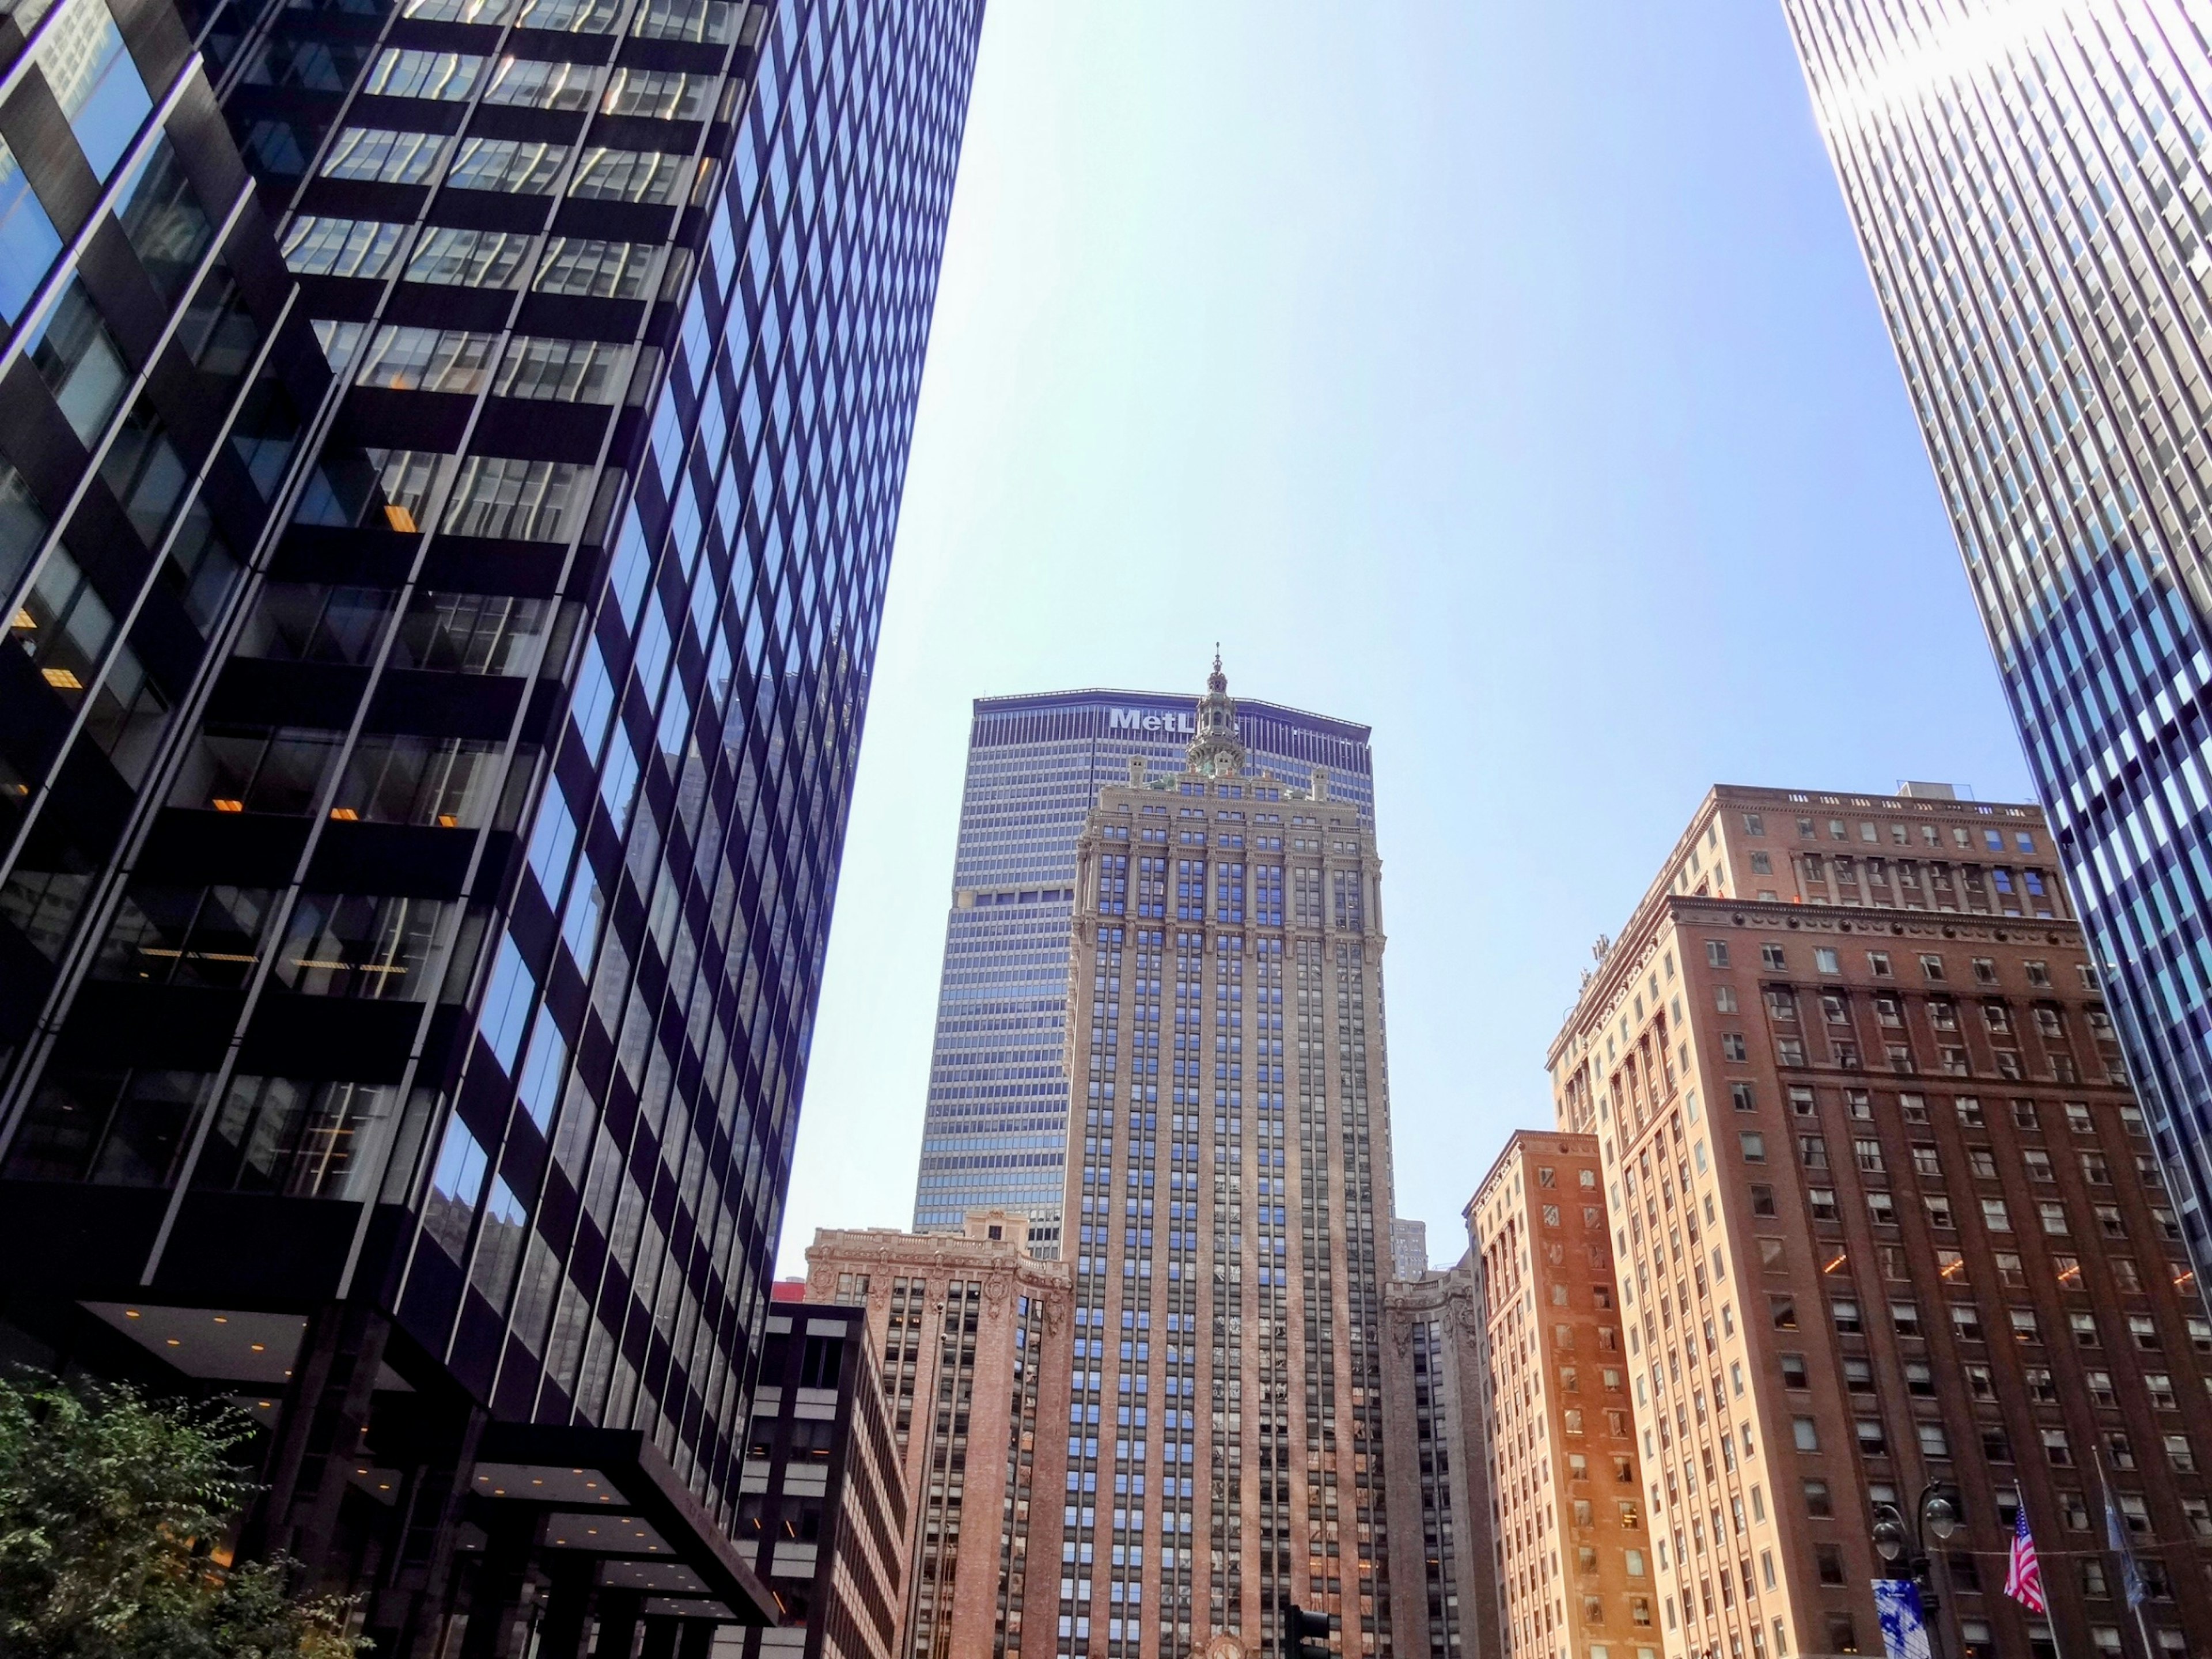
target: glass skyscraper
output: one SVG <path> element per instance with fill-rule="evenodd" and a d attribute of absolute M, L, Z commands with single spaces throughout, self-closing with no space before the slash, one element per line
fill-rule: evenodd
<path fill-rule="evenodd" d="M 1196 724 L 1192 697 L 1098 690 L 978 699 L 975 704 L 915 1213 L 916 1231 L 957 1231 L 967 1210 L 1001 1206 L 1030 1215 L 1040 1253 L 1055 1254 L 1064 1178 L 1068 1091 L 1065 1052 L 1069 943 L 1077 842 L 1102 787 L 1129 783 L 1135 762 L 1153 779 L 1179 775 Z M 1328 797 L 1371 816 L 1372 781 L 1368 727 L 1261 702 L 1240 699 L 1239 720 L 1252 770 L 1304 789 L 1324 775 Z"/>
<path fill-rule="evenodd" d="M 2056 831 L 2201 1272 L 2212 1255 L 2205 1205 L 2212 1183 L 2212 21 L 2179 0 L 1785 0 L 1785 8 L 2039 788 Z"/>
<path fill-rule="evenodd" d="M 981 9 L 971 0 L 31 0 L 0 22 L 0 590 L 18 649 L 0 656 L 0 1346 L 13 1355 L 247 1400 L 269 1426 L 246 1549 L 283 1548 L 363 1601 L 379 1653 L 507 1654 L 527 1607 L 545 1659 L 640 1618 L 757 1619 L 765 1592 L 735 1547 L 750 1390 Z"/>

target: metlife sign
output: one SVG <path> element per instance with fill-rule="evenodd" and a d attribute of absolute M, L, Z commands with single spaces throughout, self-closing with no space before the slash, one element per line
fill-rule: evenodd
<path fill-rule="evenodd" d="M 1193 713 L 1158 713 L 1128 708 L 1114 708 L 1109 711 L 1109 730 L 1141 730 L 1148 732 L 1194 734 L 1195 727 Z"/>

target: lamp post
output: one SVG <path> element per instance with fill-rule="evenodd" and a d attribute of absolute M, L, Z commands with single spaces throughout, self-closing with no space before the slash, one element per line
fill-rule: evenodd
<path fill-rule="evenodd" d="M 1909 1522 L 1895 1504 L 1879 1504 L 1872 1535 L 1874 1547 L 1893 1577 L 1911 1579 L 1918 1586 L 1930 1644 L 1938 1659 L 1945 1651 L 1937 1633 L 1939 1602 L 1931 1558 L 1921 1541 L 1924 1536 L 1940 1544 L 1948 1540 L 1961 1525 L 1963 1505 L 1960 1490 L 1950 1482 L 1931 1481 L 1923 1487 L 1914 1508 L 1914 1519 Z"/>

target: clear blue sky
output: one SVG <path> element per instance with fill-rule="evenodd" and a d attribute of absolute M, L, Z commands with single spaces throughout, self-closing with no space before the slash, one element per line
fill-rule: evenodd
<path fill-rule="evenodd" d="M 1952 780 L 1987 799 L 2026 798 L 2026 770 L 1775 0 L 1591 0 L 1581 4 L 1416 0 L 1354 7 L 1232 0 L 991 0 L 955 203 L 783 1238 L 788 1272 L 818 1225 L 905 1225 L 909 1218 L 971 698 L 1095 684 L 1196 691 L 1217 637 L 1236 690 L 1371 723 L 1389 941 L 1387 969 L 1397 1212 L 1426 1220 L 1439 1265 L 1465 1247 L 1457 1214 L 1510 1129 L 1551 1122 L 1544 1060 L 1598 932 L 1615 932 L 1711 782 L 1888 789 L 1902 778 Z"/>

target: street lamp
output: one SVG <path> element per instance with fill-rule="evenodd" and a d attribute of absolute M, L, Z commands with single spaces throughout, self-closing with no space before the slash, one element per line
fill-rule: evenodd
<path fill-rule="evenodd" d="M 1959 1489 L 1950 1482 L 1932 1481 L 1923 1488 L 1914 1509 L 1915 1521 L 1910 1522 L 1893 1504 L 1879 1504 L 1871 1538 L 1875 1549 L 1893 1577 L 1909 1578 L 1918 1586 L 1931 1646 L 1939 1656 L 1943 1649 L 1937 1634 L 1939 1602 L 1930 1557 L 1921 1543 L 1923 1535 L 1941 1544 L 1954 1536 L 1961 1524 L 1964 1506 Z"/>

